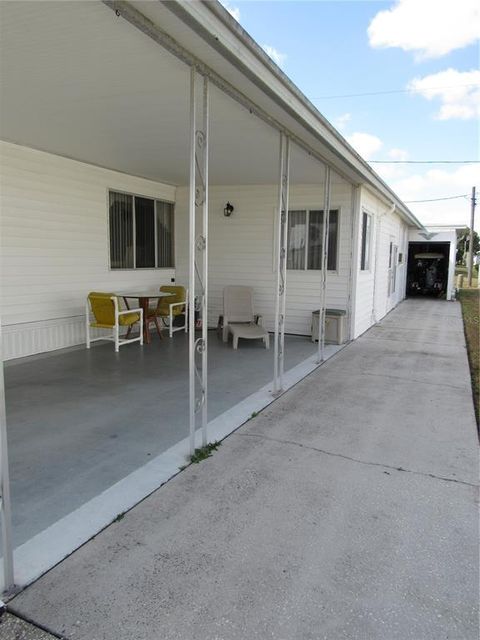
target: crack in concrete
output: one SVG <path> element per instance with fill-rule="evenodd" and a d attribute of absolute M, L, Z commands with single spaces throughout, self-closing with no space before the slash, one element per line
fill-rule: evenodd
<path fill-rule="evenodd" d="M 60 640 L 69 640 L 66 635 L 61 634 L 38 622 L 37 622 L 27 615 L 20 612 L 14 607 L 13 607 L 8 604 L 7 603 L 6 610 L 11 616 L 19 619 L 37 629 L 49 635 L 53 638 Z M 17 636 L 15 634 L 15 639 Z"/>
<path fill-rule="evenodd" d="M 274 438 L 260 434 L 234 432 L 231 436 L 252 437 L 272 441 L 281 444 L 291 445 L 310 450 L 329 456 L 340 458 L 367 466 L 379 467 L 396 471 L 403 472 L 439 480 L 446 482 L 450 482 L 478 488 L 479 485 L 462 480 L 440 476 L 435 474 L 418 471 L 381 463 L 367 461 L 352 457 L 345 454 L 338 453 L 315 447 L 294 441 Z"/>
<path fill-rule="evenodd" d="M 367 375 L 375 377 L 387 378 L 392 379 L 419 384 L 434 386 L 438 387 L 438 386 L 450 388 L 464 391 L 470 395 L 470 387 L 468 388 L 461 386 L 454 385 L 446 383 L 423 381 L 425 380 L 412 379 L 407 377 L 391 375 L 392 374 L 379 374 L 373 373 L 366 371 L 362 371 L 360 375 Z"/>
<path fill-rule="evenodd" d="M 404 343 L 406 341 L 402 338 L 390 338 L 382 336 L 373 336 L 369 337 L 364 337 L 363 340 L 372 342 L 379 341 L 384 341 L 400 343 Z M 419 339 L 418 341 L 411 340 L 412 345 L 418 344 L 419 346 L 424 345 L 433 345 L 438 347 L 438 342 L 432 342 Z M 445 343 L 445 342 L 441 345 L 444 347 L 450 347 L 454 350 L 458 351 L 458 346 L 454 343 Z M 462 344 L 462 348 L 466 349 L 466 345 Z"/>
<path fill-rule="evenodd" d="M 384 324 L 382 320 L 371 326 L 372 329 L 388 330 L 391 329 L 397 329 L 401 331 L 418 331 L 418 323 L 425 322 L 425 318 L 413 316 L 407 316 L 397 321 Z M 453 316 L 445 316 L 445 322 L 450 324 L 441 323 L 443 324 L 441 326 L 431 328 L 431 333 L 439 334 L 445 331 L 457 331 L 460 326 L 461 319 Z M 453 322 L 449 322 L 449 318 Z"/>

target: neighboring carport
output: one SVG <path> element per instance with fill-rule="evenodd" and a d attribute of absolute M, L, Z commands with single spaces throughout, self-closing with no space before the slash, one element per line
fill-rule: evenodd
<path fill-rule="evenodd" d="M 423 231 L 411 229 L 409 235 L 409 246 L 407 260 L 407 295 L 426 294 L 438 296 L 439 292 L 444 299 L 451 300 L 455 298 L 455 277 L 457 230 L 464 228 L 463 226 L 439 225 L 430 225 Z"/>
<path fill-rule="evenodd" d="M 358 638 L 400 640 L 476 639 L 478 635 L 478 524 L 476 505 L 478 478 L 477 437 L 460 309 L 457 304 L 433 300 L 407 300 L 363 336 L 293 388 L 267 410 L 229 437 L 209 461 L 191 466 L 15 598 L 11 608 L 70 638 L 139 639 L 161 636 L 165 639 L 258 638 Z"/>

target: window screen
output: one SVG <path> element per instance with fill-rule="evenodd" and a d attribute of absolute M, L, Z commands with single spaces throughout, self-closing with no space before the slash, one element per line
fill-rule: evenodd
<path fill-rule="evenodd" d="M 306 210 L 302 211 L 289 211 L 287 268 L 294 270 L 320 270 L 322 265 L 323 221 L 323 210 Z M 328 255 L 327 270 L 335 270 L 337 266 L 338 220 L 338 210 L 331 210 L 329 217 Z"/>
<path fill-rule="evenodd" d="M 174 267 L 174 204 L 145 197 L 111 191 L 109 195 L 110 265 L 112 269 L 161 268 Z"/>
<path fill-rule="evenodd" d="M 133 257 L 133 196 L 126 194 L 110 192 L 109 197 L 110 246 L 110 263 L 112 269 L 122 269 L 133 268 L 134 264 Z"/>

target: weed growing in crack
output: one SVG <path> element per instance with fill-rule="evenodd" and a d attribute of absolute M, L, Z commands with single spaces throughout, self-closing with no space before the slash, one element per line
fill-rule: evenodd
<path fill-rule="evenodd" d="M 195 451 L 190 457 L 190 463 L 196 464 L 207 458 L 211 456 L 213 452 L 217 450 L 221 443 L 217 441 L 216 442 L 210 443 L 203 447 L 195 449 Z"/>

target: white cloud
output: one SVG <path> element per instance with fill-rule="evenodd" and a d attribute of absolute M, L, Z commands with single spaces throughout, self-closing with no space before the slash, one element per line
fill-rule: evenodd
<path fill-rule="evenodd" d="M 267 54 L 278 66 L 282 66 L 285 61 L 287 57 L 286 54 L 280 52 L 272 46 L 263 43 L 262 47 Z"/>
<path fill-rule="evenodd" d="M 369 159 L 378 151 L 383 147 L 383 142 L 377 137 L 371 134 L 362 132 L 356 132 L 347 137 L 347 140 L 362 157 L 367 160 Z"/>
<path fill-rule="evenodd" d="M 372 165 L 373 170 L 380 175 L 387 184 L 391 186 L 395 180 L 396 181 L 409 175 L 409 169 L 407 165 L 397 164 L 385 164 L 376 164 Z"/>
<path fill-rule="evenodd" d="M 431 100 L 438 98 L 442 103 L 439 111 L 435 117 L 440 120 L 455 119 L 471 119 L 480 116 L 480 71 L 476 70 L 461 72 L 450 68 L 444 71 L 421 78 L 415 78 L 408 85 L 409 90 Z"/>
<path fill-rule="evenodd" d="M 238 7 L 234 7 L 230 5 L 230 4 L 226 2 L 222 2 L 222 3 L 225 8 L 236 21 L 239 22 L 240 20 L 240 10 Z"/>
<path fill-rule="evenodd" d="M 408 175 L 409 175 L 409 166 L 404 164 L 394 164 L 382 163 L 372 165 L 372 168 L 389 184 L 391 184 L 393 180 L 398 180 Z M 385 155 L 385 157 L 398 161 L 403 161 L 408 159 L 409 155 L 408 151 L 398 148 L 391 148 Z"/>
<path fill-rule="evenodd" d="M 350 122 L 351 118 L 351 114 L 349 113 L 345 113 L 341 115 L 334 119 L 334 125 L 337 129 L 342 130 L 344 130 L 347 124 Z"/>
<path fill-rule="evenodd" d="M 409 156 L 408 151 L 398 148 L 391 148 L 388 153 L 388 157 L 394 160 L 404 161 L 408 159 Z"/>
<path fill-rule="evenodd" d="M 426 169 L 420 165 L 379 163 L 371 165 L 374 171 L 378 173 L 401 199 L 405 202 L 415 200 L 429 200 L 460 195 L 470 195 L 473 184 L 478 186 L 478 165 L 465 165 L 451 169 L 437 168 Z M 423 224 L 468 224 L 470 212 L 470 199 L 462 197 L 458 199 L 406 204 Z M 383 149 L 382 159 L 400 160 L 409 160 L 409 150 L 395 147 L 384 149 L 385 145 L 380 138 L 369 133 L 357 132 L 347 137 L 348 142 L 367 160 L 378 157 L 377 153 Z M 480 232 L 480 215 L 477 223 Z"/>
<path fill-rule="evenodd" d="M 417 168 L 414 173 L 389 182 L 389 184 L 403 201 L 418 200 L 448 197 L 465 194 L 469 196 L 473 185 L 478 184 L 478 165 L 465 165 L 451 170 L 439 169 L 431 169 L 419 174 Z M 470 202 L 468 198 L 461 198 L 432 202 L 407 204 L 411 211 L 425 224 L 439 223 L 448 224 L 468 224 L 470 213 Z"/>
<path fill-rule="evenodd" d="M 412 51 L 420 58 L 436 58 L 473 43 L 480 37 L 480 5 L 477 0 L 400 0 L 390 9 L 381 11 L 375 15 L 368 28 L 370 46 L 377 48 L 398 47 L 406 51 Z"/>

